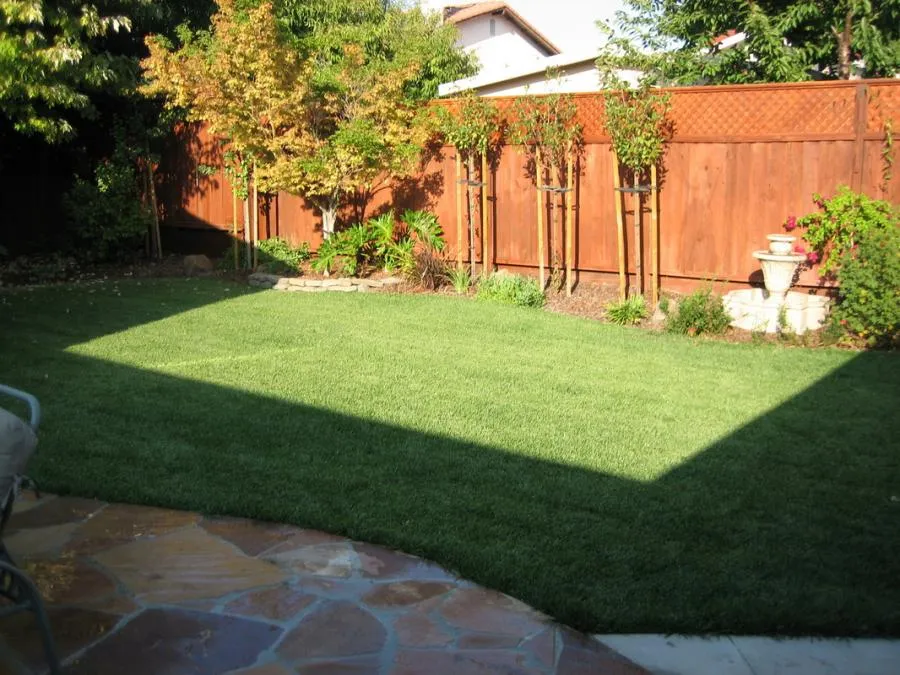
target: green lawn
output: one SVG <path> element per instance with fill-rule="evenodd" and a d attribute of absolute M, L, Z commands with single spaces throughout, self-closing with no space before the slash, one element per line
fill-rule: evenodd
<path fill-rule="evenodd" d="M 816 351 L 698 341 L 449 297 L 257 293 L 233 283 L 179 279 L 60 287 L 0 293 L 0 381 L 38 393 L 45 407 L 41 452 L 33 471 L 49 491 L 284 521 L 397 547 L 435 560 L 478 582 L 508 592 L 579 628 L 600 632 L 701 632 L 858 635 L 900 635 L 900 358 L 895 354 Z"/>

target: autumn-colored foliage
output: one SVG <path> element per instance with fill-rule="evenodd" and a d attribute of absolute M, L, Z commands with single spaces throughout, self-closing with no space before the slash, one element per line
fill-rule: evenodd
<path fill-rule="evenodd" d="M 159 40 L 149 39 L 150 56 L 142 63 L 149 83 L 143 89 L 149 95 L 164 94 L 169 105 L 188 108 L 190 118 L 208 123 L 210 131 L 226 140 L 242 159 L 256 162 L 259 188 L 269 191 L 282 190 L 303 196 L 322 210 L 325 236 L 334 231 L 337 210 L 351 193 L 370 190 L 381 181 L 413 173 L 429 133 L 415 105 L 406 99 L 404 89 L 416 64 L 369 60 L 360 45 L 346 44 L 339 58 L 321 59 L 315 52 L 303 53 L 283 42 L 270 2 L 245 10 L 236 6 L 235 0 L 217 0 L 219 8 L 209 33 L 187 37 L 177 50 Z"/>

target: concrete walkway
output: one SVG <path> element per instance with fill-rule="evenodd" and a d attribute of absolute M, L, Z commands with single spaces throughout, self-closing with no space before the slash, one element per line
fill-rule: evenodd
<path fill-rule="evenodd" d="M 866 640 L 778 639 L 758 637 L 701 637 L 646 635 L 612 635 L 608 636 L 596 636 L 598 640 L 656 675 L 897 675 L 900 671 L 900 640 Z"/>
<path fill-rule="evenodd" d="M 769 675 L 895 675 L 900 673 L 900 643 L 885 641 L 778 641 L 759 638 L 694 638 L 651 636 L 585 636 L 556 624 L 519 601 L 462 580 L 437 565 L 404 554 L 320 532 L 238 519 L 205 518 L 193 513 L 111 504 L 82 499 L 48 497 L 21 501 L 7 529 L 6 542 L 13 556 L 29 571 L 45 595 L 66 675 L 291 675 Z M 43 672 L 42 652 L 31 616 L 21 615 L 0 622 L 0 675 Z"/>

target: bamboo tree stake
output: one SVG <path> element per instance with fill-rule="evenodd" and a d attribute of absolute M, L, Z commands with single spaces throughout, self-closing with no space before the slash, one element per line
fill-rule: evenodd
<path fill-rule="evenodd" d="M 617 154 L 613 150 L 612 155 L 616 218 L 617 239 L 618 247 L 619 279 L 620 300 L 626 299 L 626 283 L 625 238 L 624 234 L 625 230 L 624 214 L 623 211 L 620 174 L 620 169 Z"/>
<path fill-rule="evenodd" d="M 642 260 L 643 254 L 643 243 L 641 233 L 642 220 L 641 203 L 641 199 L 639 190 L 639 172 L 635 171 L 633 182 L 635 192 L 633 193 L 634 209 L 634 231 L 635 237 L 634 241 L 636 282 L 637 289 L 639 294 L 643 295 L 645 288 L 643 273 L 644 272 Z"/>
<path fill-rule="evenodd" d="M 457 269 L 461 270 L 463 267 L 463 202 L 462 192 L 463 188 L 462 181 L 462 158 L 459 149 L 456 149 L 456 177 L 457 225 Z"/>
<path fill-rule="evenodd" d="M 537 149 L 535 158 L 536 166 L 537 209 L 538 249 L 540 289 L 545 290 L 545 263 L 544 240 L 544 203 L 542 187 L 541 185 L 544 171 L 540 149 Z"/>
<path fill-rule="evenodd" d="M 473 279 L 476 275 L 475 244 L 474 202 L 473 187 L 475 168 L 474 153 L 469 153 L 467 161 L 467 183 L 466 188 L 468 212 L 469 242 L 469 260 L 470 274 Z"/>
<path fill-rule="evenodd" d="M 233 249 L 234 267 L 236 271 L 239 270 L 239 257 L 238 234 L 238 200 L 237 195 L 232 187 L 232 221 Z"/>
<path fill-rule="evenodd" d="M 550 254 L 551 276 L 551 282 L 553 279 L 553 273 L 557 270 L 560 263 L 560 229 L 561 229 L 559 201 L 559 193 L 555 189 L 550 192 L 551 215 L 550 232 L 548 243 L 548 249 Z M 548 187 L 554 187 L 559 185 L 559 169 L 554 158 L 551 163 L 550 172 L 550 178 L 548 182 Z"/>
<path fill-rule="evenodd" d="M 567 159 L 567 171 L 566 214 L 566 224 L 565 222 L 566 233 L 565 237 L 566 241 L 566 292 L 567 296 L 572 296 L 573 278 L 573 242 L 574 234 L 573 230 L 574 224 L 574 201 L 575 197 L 574 186 L 574 157 L 570 152 Z"/>
<path fill-rule="evenodd" d="M 657 167 L 654 163 L 651 167 L 651 249 L 653 284 L 651 290 L 651 303 L 654 308 L 658 305 L 661 286 L 660 279 L 659 240 L 658 199 L 658 192 Z"/>
<path fill-rule="evenodd" d="M 490 219 L 488 210 L 489 200 L 488 158 L 486 152 L 482 154 L 481 169 L 481 181 L 482 185 L 481 189 L 482 201 L 481 226 L 482 238 L 482 276 L 486 277 L 489 273 L 488 263 L 489 255 L 489 245 Z"/>
<path fill-rule="evenodd" d="M 257 182 L 256 167 L 255 159 L 252 166 L 253 176 L 252 175 L 253 184 L 253 266 L 254 270 L 258 263 L 259 226 L 259 198 Z"/>
<path fill-rule="evenodd" d="M 248 269 L 252 266 L 251 251 L 251 243 L 249 203 L 249 198 L 242 199 L 243 217 L 243 239 L 246 245 L 245 258 L 245 262 Z"/>

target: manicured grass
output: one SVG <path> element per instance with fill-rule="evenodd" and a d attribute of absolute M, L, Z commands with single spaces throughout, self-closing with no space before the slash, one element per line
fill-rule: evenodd
<path fill-rule="evenodd" d="M 817 351 L 697 341 L 492 304 L 440 297 L 258 293 L 222 281 L 166 280 L 49 288 L 0 294 L 0 381 L 34 391 L 46 406 L 42 442 L 34 472 L 49 491 L 285 521 L 380 543 L 432 558 L 483 584 L 504 590 L 579 628 L 600 632 L 670 632 L 900 634 L 900 360 L 896 354 Z"/>

